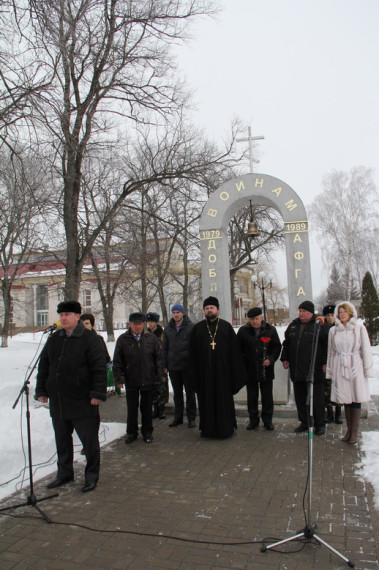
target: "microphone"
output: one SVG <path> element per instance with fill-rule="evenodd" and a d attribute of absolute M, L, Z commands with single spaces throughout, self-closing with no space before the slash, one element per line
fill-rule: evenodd
<path fill-rule="evenodd" d="M 51 333 L 60 328 L 61 328 L 61 322 L 59 321 L 57 321 L 53 323 L 54 324 L 50 326 L 44 330 L 43 334 L 50 333 Z"/>
<path fill-rule="evenodd" d="M 318 315 L 315 320 L 315 323 L 318 325 L 323 325 L 325 322 L 325 318 L 323 316 L 319 315 Z"/>

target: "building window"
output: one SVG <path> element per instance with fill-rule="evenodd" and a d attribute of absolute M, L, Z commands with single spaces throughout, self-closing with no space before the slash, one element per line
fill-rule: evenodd
<path fill-rule="evenodd" d="M 38 285 L 36 292 L 36 317 L 37 323 L 35 324 L 39 327 L 45 327 L 48 323 L 48 289 L 46 285 Z"/>
<path fill-rule="evenodd" d="M 46 311 L 48 310 L 48 290 L 46 285 L 38 285 L 37 287 L 36 304 L 37 311 L 43 310 Z"/>
<path fill-rule="evenodd" d="M 83 291 L 83 305 L 82 312 L 85 313 L 90 313 L 92 312 L 91 305 L 91 290 L 88 289 Z"/>
<path fill-rule="evenodd" d="M 48 325 L 48 312 L 41 311 L 37 311 L 37 326 L 40 327 L 44 327 Z"/>

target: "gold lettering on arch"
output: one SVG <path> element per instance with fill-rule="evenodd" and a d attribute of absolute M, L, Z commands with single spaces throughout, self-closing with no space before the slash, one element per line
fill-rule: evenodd
<path fill-rule="evenodd" d="M 291 211 L 297 207 L 297 205 L 292 198 L 287 202 L 285 203 L 286 207 Z"/>

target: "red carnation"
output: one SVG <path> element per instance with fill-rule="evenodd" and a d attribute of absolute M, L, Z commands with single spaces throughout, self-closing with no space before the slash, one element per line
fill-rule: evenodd
<path fill-rule="evenodd" d="M 263 345 L 263 350 L 262 369 L 262 373 L 264 379 L 266 375 L 266 368 L 263 363 L 266 359 L 267 348 L 267 344 L 271 341 L 271 338 L 269 337 L 261 337 L 260 341 L 261 340 L 264 344 Z"/>

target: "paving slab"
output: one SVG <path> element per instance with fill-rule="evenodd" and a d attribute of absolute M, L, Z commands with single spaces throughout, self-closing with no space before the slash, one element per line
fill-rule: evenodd
<path fill-rule="evenodd" d="M 148 445 L 140 437 L 130 445 L 125 445 L 123 437 L 102 448 L 102 465 L 99 485 L 93 493 L 80 493 L 83 482 L 83 464 L 76 464 L 76 480 L 58 489 L 59 497 L 39 502 L 39 506 L 52 522 L 48 524 L 33 505 L 7 511 L 0 516 L 0 569 L 144 569 L 217 570 L 221 569 L 290 570 L 342 569 L 348 566 L 327 548 L 311 541 L 291 541 L 272 551 L 260 552 L 261 546 L 295 535 L 306 526 L 304 511 L 308 506 L 307 484 L 308 472 L 308 434 L 294 434 L 297 423 L 295 410 L 286 406 L 283 413 L 277 408 L 275 412 L 275 430 L 270 432 L 261 427 L 253 432 L 246 431 L 247 418 L 243 404 L 238 405 L 238 429 L 232 438 L 221 440 L 201 438 L 198 429 L 189 429 L 186 424 L 175 428 L 167 427 L 172 418 L 170 405 L 166 420 L 154 420 L 154 442 Z M 317 524 L 316 535 L 354 562 L 356 569 L 379 568 L 379 521 L 371 485 L 358 476 L 355 467 L 361 456 L 360 446 L 350 446 L 340 441 L 346 425 L 328 424 L 326 436 L 313 438 L 312 522 Z M 101 409 L 102 420 L 108 422 L 125 422 L 125 397 L 110 397 Z M 362 421 L 362 430 L 379 430 L 378 398 Z M 1 502 L 1 507 L 19 503 L 27 497 L 27 489 Z M 39 500 L 47 496 L 46 479 L 35 484 L 34 493 Z"/>

